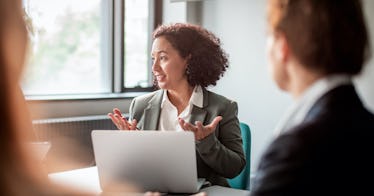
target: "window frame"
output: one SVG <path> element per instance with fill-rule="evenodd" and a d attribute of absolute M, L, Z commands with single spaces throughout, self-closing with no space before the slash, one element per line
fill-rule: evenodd
<path fill-rule="evenodd" d="M 102 27 L 102 36 L 108 36 L 103 40 L 106 40 L 105 46 L 101 49 L 105 56 L 107 56 L 103 66 L 108 66 L 107 68 L 109 72 L 111 83 L 111 93 L 60 94 L 58 95 L 25 95 L 25 99 L 29 102 L 35 103 L 36 102 L 40 103 L 54 101 L 58 102 L 67 100 L 76 101 L 83 100 L 81 101 L 93 100 L 122 99 L 120 98 L 130 99 L 134 97 L 145 93 L 154 91 L 156 89 L 152 86 L 143 88 L 141 87 L 128 88 L 124 86 L 124 50 L 125 46 L 124 39 L 124 32 L 125 0 L 109 0 L 105 1 L 102 1 L 103 10 L 103 15 L 106 15 L 105 20 L 107 20 L 106 25 Z M 158 25 L 162 23 L 162 0 L 149 0 L 149 17 L 148 27 L 149 31 L 148 50 L 150 51 L 152 43 L 151 33 Z M 147 63 L 148 61 L 149 71 L 151 68 L 151 58 L 148 56 Z M 149 81 L 152 82 L 151 73 L 150 75 Z"/>

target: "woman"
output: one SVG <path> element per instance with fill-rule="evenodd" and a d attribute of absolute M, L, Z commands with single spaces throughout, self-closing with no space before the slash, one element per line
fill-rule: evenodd
<path fill-rule="evenodd" d="M 114 109 L 112 113 L 108 114 L 118 129 L 125 130 L 166 130 L 189 131 L 194 132 L 196 143 L 198 174 L 199 178 L 205 178 L 213 185 L 229 186 L 226 178 L 232 178 L 239 174 L 245 165 L 245 157 L 243 152 L 241 135 L 237 113 L 237 103 L 205 89 L 208 85 L 215 85 L 228 67 L 228 61 L 226 55 L 220 46 L 220 42 L 218 38 L 207 30 L 195 25 L 178 23 L 176 24 L 159 26 L 153 33 L 153 44 L 151 53 L 153 61 L 152 69 L 155 81 L 160 90 L 135 98 L 132 102 L 130 108 L 130 120 L 126 120 L 118 109 Z"/>

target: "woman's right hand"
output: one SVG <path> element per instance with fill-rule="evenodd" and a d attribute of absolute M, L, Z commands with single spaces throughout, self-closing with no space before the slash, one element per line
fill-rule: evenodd
<path fill-rule="evenodd" d="M 113 111 L 113 113 L 108 113 L 108 115 L 119 130 L 134 130 L 138 129 L 136 127 L 137 123 L 136 119 L 133 119 L 131 122 L 129 121 L 123 116 L 122 115 L 121 111 L 117 108 L 114 108 Z"/>

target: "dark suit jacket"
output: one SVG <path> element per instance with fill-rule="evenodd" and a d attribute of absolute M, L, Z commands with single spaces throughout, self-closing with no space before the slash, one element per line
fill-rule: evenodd
<path fill-rule="evenodd" d="M 227 182 L 226 178 L 231 178 L 236 176 L 241 172 L 244 167 L 246 162 L 243 150 L 242 143 L 241 133 L 237 116 L 238 109 L 236 102 L 229 100 L 224 97 L 203 89 L 203 108 L 193 106 L 190 122 L 194 124 L 195 121 L 201 121 L 205 125 L 211 123 L 214 118 L 219 115 L 223 117 L 215 131 L 210 135 L 196 143 L 197 172 L 199 177 L 205 178 L 214 185 L 229 186 Z M 163 95 L 163 90 L 159 90 L 149 94 L 135 98 L 130 105 L 130 119 L 135 118 L 138 122 L 138 129 L 145 130 L 156 130 L 158 126 L 161 108 L 160 108 Z"/>
<path fill-rule="evenodd" d="M 369 195 L 373 195 L 374 189 L 373 172 L 374 166 L 373 162 L 374 148 L 374 116 L 365 109 L 356 92 L 352 85 L 345 85 L 333 89 L 318 100 L 308 113 L 302 124 L 283 133 L 270 144 L 260 161 L 259 166 L 251 191 L 251 195 L 360 195 L 366 191 Z"/>

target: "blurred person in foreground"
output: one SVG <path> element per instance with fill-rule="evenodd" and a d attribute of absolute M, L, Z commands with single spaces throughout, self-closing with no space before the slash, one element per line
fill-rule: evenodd
<path fill-rule="evenodd" d="M 30 145 L 30 142 L 35 140 L 33 133 L 31 120 L 23 94 L 19 86 L 20 80 L 24 65 L 28 46 L 28 36 L 24 19 L 24 14 L 21 0 L 0 0 L 0 112 L 1 129 L 0 132 L 0 149 L 1 153 L 0 170 L 0 191 L 1 195 L 23 196 L 24 195 L 36 196 L 51 195 L 94 195 L 93 193 L 85 192 L 61 185 L 54 184 L 48 178 L 48 174 Z M 135 191 L 135 189 L 129 189 L 129 191 Z"/>
<path fill-rule="evenodd" d="M 267 49 L 271 74 L 279 88 L 291 94 L 295 103 L 278 128 L 279 134 L 265 151 L 261 159 L 251 190 L 251 195 L 369 195 L 373 194 L 371 178 L 374 174 L 374 164 L 372 156 L 374 149 L 374 117 L 364 106 L 358 95 L 352 82 L 352 78 L 360 73 L 370 53 L 369 39 L 364 18 L 361 1 L 357 0 L 268 0 L 267 7 L 268 36 Z"/>
<path fill-rule="evenodd" d="M 21 0 L 0 0 L 0 89 L 1 93 L 0 100 L 1 119 L 0 144 L 1 155 L 0 168 L 1 172 L 0 183 L 0 191 L 2 195 L 49 195 L 59 193 L 63 189 L 52 188 L 48 182 L 47 174 L 28 148 L 27 142 L 31 140 L 32 127 L 31 120 L 26 109 L 27 107 L 22 93 L 19 87 L 19 83 L 27 49 L 27 33 L 24 22 Z"/>
<path fill-rule="evenodd" d="M 151 55 L 153 60 L 152 71 L 156 84 L 160 90 L 135 98 L 132 102 L 130 108 L 130 120 L 126 120 L 118 109 L 108 114 L 119 130 L 164 130 L 191 131 L 195 134 L 197 169 L 198 177 L 206 179 L 213 185 L 229 186 L 226 178 L 232 178 L 238 175 L 244 167 L 246 162 L 243 150 L 241 134 L 237 115 L 238 111 L 237 103 L 222 96 L 207 90 L 206 87 L 216 84 L 228 67 L 228 60 L 226 54 L 221 47 L 220 41 L 214 34 L 199 26 L 190 24 L 178 23 L 169 25 L 160 25 L 153 33 L 153 43 Z"/>

